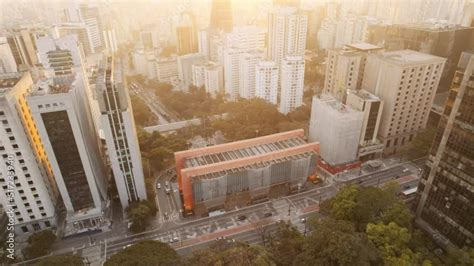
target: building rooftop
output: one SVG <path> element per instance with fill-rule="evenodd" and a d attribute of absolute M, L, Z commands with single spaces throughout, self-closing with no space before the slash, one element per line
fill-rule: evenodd
<path fill-rule="evenodd" d="M 437 32 L 453 31 L 460 30 L 465 30 L 474 28 L 472 27 L 466 27 L 459 25 L 452 25 L 444 23 L 434 23 L 426 22 L 424 23 L 418 23 L 406 24 L 392 25 L 395 27 L 403 28 L 414 29 L 422 31 Z"/>
<path fill-rule="evenodd" d="M 348 44 L 347 46 L 354 49 L 363 51 L 378 50 L 383 49 L 382 47 L 368 43 L 355 43 L 353 44 Z"/>
<path fill-rule="evenodd" d="M 31 96 L 39 96 L 51 94 L 55 94 L 66 93 L 70 91 L 73 87 L 74 82 L 76 77 L 74 73 L 69 75 L 64 75 L 52 78 L 45 79 L 37 81 L 34 85 L 32 90 L 30 93 Z"/>
<path fill-rule="evenodd" d="M 394 51 L 386 52 L 380 55 L 380 58 L 389 63 L 402 66 L 422 64 L 439 63 L 447 59 L 429 54 L 419 52 L 411 50 L 398 50 Z"/>
<path fill-rule="evenodd" d="M 344 104 L 338 100 L 333 96 L 329 94 L 323 94 L 319 97 L 315 96 L 312 96 L 315 98 L 324 105 L 328 107 L 331 110 L 335 111 L 339 114 L 352 114 L 360 112 L 355 110 Z"/>
<path fill-rule="evenodd" d="M 14 77 L 2 78 L 2 76 L 0 76 L 0 89 L 10 88 L 15 86 L 15 84 L 22 78 L 20 77 Z"/>
<path fill-rule="evenodd" d="M 367 100 L 380 101 L 380 98 L 377 96 L 365 90 L 350 90 L 350 94 L 353 94 L 364 100 Z"/>

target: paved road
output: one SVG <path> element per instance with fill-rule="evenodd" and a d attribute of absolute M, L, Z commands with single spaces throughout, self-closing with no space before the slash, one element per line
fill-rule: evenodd
<path fill-rule="evenodd" d="M 387 182 L 396 180 L 398 175 L 402 180 L 404 176 L 414 175 L 412 169 L 417 169 L 417 165 L 412 163 L 406 163 L 402 165 L 394 165 L 389 168 L 372 172 L 353 179 L 310 190 L 262 203 L 231 211 L 219 216 L 202 218 L 193 220 L 183 220 L 175 219 L 171 222 L 161 221 L 159 228 L 136 235 L 127 236 L 119 235 L 103 240 L 98 239 L 94 245 L 84 245 L 73 250 L 78 254 L 85 256 L 94 265 L 102 258 L 110 256 L 127 246 L 146 239 L 167 242 L 176 237 L 178 242 L 170 244 L 181 254 L 186 254 L 196 249 L 205 247 L 214 243 L 216 238 L 223 236 L 236 239 L 254 244 L 260 244 L 261 238 L 255 228 L 256 224 L 264 221 L 268 224 L 269 228 L 273 228 L 274 224 L 281 220 L 288 220 L 297 226 L 300 231 L 304 232 L 304 224 L 300 223 L 301 218 L 313 215 L 318 215 L 319 203 L 334 196 L 340 187 L 350 184 L 359 184 L 363 186 L 381 186 Z M 71 253 L 71 248 L 55 252 L 55 254 Z M 247 219 L 241 220 L 237 218 L 244 214 Z M 173 209 L 173 203 L 169 203 L 169 208 Z M 270 212 L 272 217 L 266 217 Z M 160 208 L 164 208 L 160 202 Z"/>

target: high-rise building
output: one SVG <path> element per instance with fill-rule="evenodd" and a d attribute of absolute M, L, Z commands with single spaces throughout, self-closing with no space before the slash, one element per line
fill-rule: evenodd
<path fill-rule="evenodd" d="M 9 45 L 16 62 L 17 67 L 30 67 L 35 65 L 38 61 L 36 54 L 35 45 L 35 37 L 45 34 L 41 30 L 38 34 L 34 29 L 21 29 L 10 31 L 7 37 L 7 41 Z"/>
<path fill-rule="evenodd" d="M 281 96 L 279 110 L 281 113 L 286 114 L 301 106 L 303 102 L 304 82 L 305 66 L 305 62 L 303 56 L 287 56 L 281 63 L 280 71 L 281 75 L 280 80 Z"/>
<path fill-rule="evenodd" d="M 254 26 L 243 26 L 239 27 L 235 27 L 231 33 L 226 34 L 225 46 L 230 47 L 247 50 L 263 50 L 265 47 L 266 32 L 265 29 Z"/>
<path fill-rule="evenodd" d="M 377 53 L 382 51 L 382 48 L 377 46 L 365 43 L 354 43 L 346 46 L 340 49 L 332 49 L 328 50 L 328 55 L 326 63 L 326 71 L 324 87 L 324 93 L 330 93 L 338 99 L 344 101 L 347 90 L 355 90 L 360 88 L 364 74 L 364 70 L 367 56 L 371 53 Z"/>
<path fill-rule="evenodd" d="M 14 215 L 15 232 L 19 234 L 33 232 L 50 228 L 56 224 L 55 204 L 57 197 L 54 185 L 55 184 L 42 164 L 47 162 L 41 141 L 37 133 L 36 126 L 32 119 L 30 110 L 25 100 L 25 95 L 34 84 L 28 71 L 22 74 L 8 74 L 0 75 L 0 117 L 3 127 L 0 133 L 0 153 L 3 159 L 0 165 L 1 176 L 0 181 L 2 188 L 0 195 L 0 203 L 4 208 L 13 209 Z M 15 170 L 12 175 L 11 166 Z"/>
<path fill-rule="evenodd" d="M 57 38 L 65 37 L 69 35 L 75 35 L 79 43 L 81 44 L 84 54 L 87 55 L 93 54 L 97 52 L 91 38 L 89 37 L 87 26 L 83 23 L 64 23 L 54 26 L 53 29 L 54 33 L 54 37 Z"/>
<path fill-rule="evenodd" d="M 68 6 L 64 9 L 65 18 L 65 22 L 72 23 L 79 23 L 84 25 L 87 29 L 87 34 L 90 41 L 91 47 L 93 47 L 93 53 L 101 51 L 105 47 L 103 39 L 103 34 L 102 21 L 100 15 L 99 8 L 90 4 L 81 4 L 75 3 Z"/>
<path fill-rule="evenodd" d="M 384 149 L 384 145 L 377 139 L 383 108 L 383 101 L 378 97 L 364 90 L 348 90 L 346 104 L 354 110 L 363 112 L 363 118 L 361 134 L 359 140 L 358 158 L 363 161 L 373 159 L 379 157 Z"/>
<path fill-rule="evenodd" d="M 91 111 L 87 91 L 88 83 L 81 70 L 78 66 L 71 74 L 39 81 L 27 97 L 27 101 L 44 147 L 44 151 L 49 161 L 66 213 L 66 225 L 64 231 L 66 235 L 81 232 L 90 228 L 96 228 L 104 225 L 105 200 L 107 199 L 107 176 Z"/>
<path fill-rule="evenodd" d="M 441 57 L 447 58 L 443 73 L 440 87 L 445 91 L 449 88 L 449 83 L 455 72 L 461 53 L 474 47 L 474 40 L 472 37 L 474 34 L 474 28 L 470 27 L 454 26 L 450 27 L 428 23 L 416 23 L 418 24 L 400 25 L 370 25 L 368 28 L 368 36 L 367 41 L 377 45 L 382 45 L 388 51 L 394 50 L 409 49 Z"/>
<path fill-rule="evenodd" d="M 225 92 L 225 96 L 232 100 L 236 100 L 239 96 L 240 84 L 240 55 L 244 52 L 242 49 L 232 48 L 224 48 L 223 52 L 224 54 L 224 70 Z"/>
<path fill-rule="evenodd" d="M 256 83 L 256 67 L 259 61 L 263 60 L 265 55 L 263 50 L 250 50 L 240 54 L 240 58 L 239 67 L 240 67 L 239 74 L 240 81 L 239 82 L 239 95 L 243 98 L 250 99 L 255 97 Z"/>
<path fill-rule="evenodd" d="M 130 203 L 147 199 L 139 145 L 135 129 L 135 124 L 131 105 L 127 87 L 122 72 L 122 66 L 120 61 L 114 61 L 112 57 L 106 57 L 101 67 L 98 79 L 97 90 L 99 106 L 101 111 L 101 123 L 104 133 L 108 156 L 122 207 L 126 208 Z"/>
<path fill-rule="evenodd" d="M 105 47 L 108 51 L 110 53 L 114 53 L 118 51 L 118 46 L 114 29 L 108 28 L 110 29 L 105 29 L 103 32 L 103 36 Z"/>
<path fill-rule="evenodd" d="M 158 33 L 155 31 L 141 31 L 140 34 L 140 40 L 145 50 L 153 49 L 154 48 L 158 48 L 159 45 L 158 40 Z"/>
<path fill-rule="evenodd" d="M 324 50 L 329 49 L 335 49 L 340 48 L 348 44 L 355 43 L 364 42 L 366 38 L 366 34 L 368 23 L 365 17 L 354 17 L 346 17 L 343 19 L 337 20 L 327 19 L 323 20 L 320 30 L 318 32 L 319 48 Z"/>
<path fill-rule="evenodd" d="M 255 96 L 273 104 L 277 105 L 278 95 L 278 81 L 279 67 L 275 62 L 271 61 L 259 61 L 256 67 L 256 71 L 255 78 L 256 78 L 255 85 Z"/>
<path fill-rule="evenodd" d="M 416 216 L 420 225 L 427 225 L 441 236 L 434 240 L 448 240 L 437 243 L 446 246 L 450 242 L 460 247 L 465 246 L 472 246 L 474 242 L 474 223 L 473 219 L 474 209 L 473 201 L 474 195 L 474 140 L 474 52 L 462 53 L 445 105 L 427 163 L 423 170 L 422 178 L 418 187 Z"/>
<path fill-rule="evenodd" d="M 204 63 L 206 60 L 204 54 L 195 53 L 193 54 L 189 54 L 181 56 L 178 57 L 178 75 L 181 82 L 183 86 L 183 91 L 188 91 L 189 87 L 192 83 L 193 81 L 193 77 L 192 66 L 196 64 Z"/>
<path fill-rule="evenodd" d="M 285 6 L 285 7 L 280 6 L 275 8 L 268 14 L 268 41 L 267 56 L 268 60 L 275 61 L 278 65 L 288 55 L 303 55 L 306 47 L 307 29 L 308 17 L 306 13 L 299 12 L 297 8 Z"/>
<path fill-rule="evenodd" d="M 324 94 L 319 97 L 315 96 L 313 98 L 312 108 L 310 121 L 309 142 L 319 142 L 320 146 L 320 154 L 322 159 L 327 163 L 334 167 L 355 161 L 357 157 L 359 142 L 363 121 L 363 113 L 355 110 L 345 105 L 329 94 Z"/>
<path fill-rule="evenodd" d="M 226 32 L 231 32 L 233 28 L 232 0 L 212 0 L 211 4 L 211 8 L 210 23 L 209 28 Z"/>
<path fill-rule="evenodd" d="M 206 56 L 206 60 L 210 60 L 210 30 L 208 29 L 201 29 L 197 31 L 198 47 L 198 52 Z"/>
<path fill-rule="evenodd" d="M 76 36 L 69 35 L 58 39 L 54 39 L 48 36 L 38 38 L 36 42 L 37 44 L 37 52 L 39 61 L 43 66 L 49 76 L 70 75 L 75 67 L 82 65 L 82 59 L 81 52 L 78 46 L 79 44 L 76 39 Z"/>
<path fill-rule="evenodd" d="M 362 86 L 362 88 L 379 97 L 384 103 L 379 131 L 379 138 L 385 145 L 384 154 L 395 153 L 405 148 L 411 142 L 418 132 L 426 127 L 427 120 L 441 76 L 446 59 L 439 57 L 410 50 L 401 50 L 376 54 L 370 54 L 367 59 Z"/>
<path fill-rule="evenodd" d="M 5 37 L 0 37 L 0 74 L 10 73 L 14 73 L 18 71 L 16 62 L 10 47 Z"/>
<path fill-rule="evenodd" d="M 179 26 L 176 28 L 177 32 L 177 51 L 179 55 L 183 55 L 187 54 L 196 53 L 198 52 L 198 48 L 197 37 L 192 25 L 186 26 L 188 25 L 184 26 Z"/>
<path fill-rule="evenodd" d="M 214 96 L 218 93 L 221 93 L 224 87 L 223 72 L 223 68 L 221 64 L 215 63 L 202 63 L 200 64 L 196 64 L 192 66 L 193 70 L 193 85 L 199 87 L 204 87 L 207 93 L 209 93 Z"/>
<path fill-rule="evenodd" d="M 178 76 L 178 68 L 177 57 L 175 56 L 170 56 L 172 57 L 163 58 L 159 58 L 156 60 L 156 64 L 157 78 L 160 82 L 167 82 L 169 83 L 173 78 L 177 78 Z"/>

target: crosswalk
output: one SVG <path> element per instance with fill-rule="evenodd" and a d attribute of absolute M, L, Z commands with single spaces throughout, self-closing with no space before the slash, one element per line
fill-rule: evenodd
<path fill-rule="evenodd" d="M 163 214 L 159 215 L 159 219 L 158 217 L 159 223 L 161 223 L 162 224 L 180 220 L 180 214 L 178 212 L 174 211 L 170 214 L 166 214 L 168 215 L 166 216 Z"/>

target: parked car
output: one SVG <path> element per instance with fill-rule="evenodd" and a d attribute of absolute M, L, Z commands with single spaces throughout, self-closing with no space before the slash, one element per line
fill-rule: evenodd
<path fill-rule="evenodd" d="M 157 183 L 157 189 L 161 189 L 161 184 L 159 183 Z"/>
<path fill-rule="evenodd" d="M 270 213 L 272 212 L 268 212 L 264 214 L 264 216 L 265 218 L 270 217 L 274 214 Z"/>
<path fill-rule="evenodd" d="M 246 219 L 247 217 L 244 215 L 239 215 L 237 218 L 237 220 L 241 221 Z"/>

